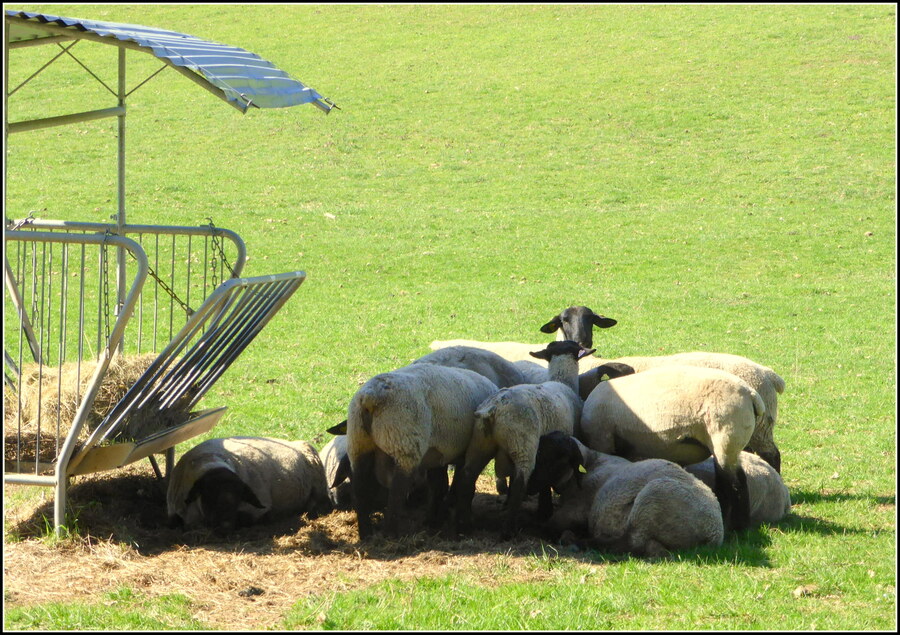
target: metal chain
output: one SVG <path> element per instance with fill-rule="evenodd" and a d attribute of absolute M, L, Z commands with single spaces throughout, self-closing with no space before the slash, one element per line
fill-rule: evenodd
<path fill-rule="evenodd" d="M 216 280 L 216 271 L 218 263 L 216 259 L 216 251 L 231 275 L 231 279 L 237 277 L 233 268 L 226 257 L 223 245 L 215 231 L 216 228 L 211 218 L 212 217 L 207 217 L 210 229 L 213 230 L 212 236 L 213 252 L 211 262 L 211 267 L 213 271 L 213 287 L 217 287 Z"/>
<path fill-rule="evenodd" d="M 183 309 L 189 318 L 195 311 L 178 297 L 172 289 L 167 284 L 164 280 L 162 280 L 148 263 L 148 275 L 155 280 L 160 287 Z M 129 254 L 133 259 L 138 260 L 132 252 L 128 251 Z"/>
<path fill-rule="evenodd" d="M 108 347 L 110 338 L 109 315 L 109 256 L 107 242 L 109 236 L 114 235 L 108 230 L 106 230 L 104 240 L 101 249 L 101 254 L 103 261 L 104 268 L 101 273 L 102 277 L 102 291 L 101 298 L 103 305 L 103 309 L 105 333 L 105 341 Z"/>
<path fill-rule="evenodd" d="M 6 217 L 6 223 L 8 231 L 14 231 L 19 229 L 23 226 L 31 223 L 34 219 L 34 213 L 35 212 L 31 211 L 26 218 L 22 219 L 15 223 L 10 219 Z"/>

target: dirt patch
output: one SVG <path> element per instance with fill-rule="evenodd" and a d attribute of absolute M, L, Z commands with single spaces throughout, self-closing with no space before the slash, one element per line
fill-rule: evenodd
<path fill-rule="evenodd" d="M 99 602 L 103 594 L 125 585 L 151 596 L 178 593 L 191 597 L 198 621 L 222 630 L 252 630 L 277 627 L 287 610 L 300 599 L 325 592 L 358 589 L 386 580 L 464 575 L 481 584 L 499 584 L 494 573 L 502 566 L 502 582 L 542 579 L 551 574 L 526 556 L 542 553 L 542 540 L 536 528 L 526 525 L 515 539 L 502 541 L 498 537 L 504 509 L 494 490 L 493 479 L 484 474 L 479 480 L 472 511 L 479 522 L 470 537 L 458 539 L 423 530 L 393 541 L 379 535 L 361 544 L 357 539 L 355 513 L 339 510 L 315 519 L 297 518 L 241 530 L 226 539 L 205 531 L 184 531 L 167 527 L 164 489 L 146 462 L 114 471 L 80 478 L 69 489 L 70 510 L 74 510 L 76 537 L 56 543 L 44 539 L 47 518 L 52 518 L 52 495 L 47 491 L 46 501 L 10 504 L 9 489 L 23 486 L 6 485 L 4 556 L 4 592 L 7 605 L 29 605 L 51 602 Z M 525 513 L 534 513 L 534 503 L 526 500 Z"/>

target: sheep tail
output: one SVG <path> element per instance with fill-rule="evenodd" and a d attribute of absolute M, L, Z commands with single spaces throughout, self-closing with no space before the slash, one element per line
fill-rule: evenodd
<path fill-rule="evenodd" d="M 766 406 L 760 394 L 755 390 L 751 389 L 751 396 L 753 403 L 756 425 L 758 428 L 763 422 L 766 415 Z"/>
<path fill-rule="evenodd" d="M 768 370 L 767 375 L 769 380 L 778 394 L 782 394 L 785 389 L 785 380 L 771 369 L 766 369 Z"/>

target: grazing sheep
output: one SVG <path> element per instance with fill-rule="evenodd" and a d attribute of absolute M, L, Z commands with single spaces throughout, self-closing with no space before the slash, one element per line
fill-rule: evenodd
<path fill-rule="evenodd" d="M 583 399 L 587 399 L 590 393 L 604 374 L 614 377 L 606 371 L 615 364 L 622 364 L 632 367 L 636 373 L 663 366 L 680 365 L 714 368 L 728 372 L 742 379 L 761 395 L 766 407 L 766 416 L 756 427 L 746 449 L 757 454 L 780 472 L 780 453 L 773 439 L 774 427 L 777 416 L 777 395 L 784 392 L 785 381 L 770 368 L 740 356 L 722 353 L 700 352 L 691 352 L 662 356 L 643 357 L 639 356 L 624 357 L 613 360 L 602 360 L 603 364 L 582 373 L 579 378 L 579 391 Z"/>
<path fill-rule="evenodd" d="M 493 352 L 479 348 L 463 346 L 456 346 L 437 350 L 412 362 L 412 364 L 420 364 L 427 363 L 470 370 L 484 376 L 490 380 L 499 388 L 525 383 L 525 379 L 519 370 L 514 364 Z"/>
<path fill-rule="evenodd" d="M 330 510 L 325 474 L 319 455 L 308 442 L 256 437 L 230 437 L 204 441 L 185 453 L 176 464 L 169 478 L 167 497 L 168 516 L 173 524 L 180 522 L 189 528 L 203 524 L 224 533 L 244 525 L 303 512 L 312 517 Z"/>
<path fill-rule="evenodd" d="M 480 403 L 498 390 L 497 386 L 483 376 L 469 370 L 426 363 L 419 363 L 377 375 L 365 383 L 354 396 L 348 408 L 347 429 L 353 499 L 360 538 L 365 539 L 372 533 L 371 514 L 379 485 L 389 489 L 388 506 L 384 517 L 385 532 L 390 535 L 398 534 L 401 507 L 416 476 L 426 475 L 431 493 L 430 521 L 438 521 L 441 501 L 447 492 L 447 465 L 461 461 L 470 442 L 476 409 Z"/>
<path fill-rule="evenodd" d="M 741 452 L 740 461 L 746 474 L 750 500 L 750 509 L 749 520 L 752 525 L 779 522 L 790 510 L 791 502 L 789 492 L 780 474 L 764 460 L 756 455 L 748 452 Z M 685 470 L 701 480 L 709 487 L 715 489 L 716 478 L 713 459 L 712 457 L 702 462 L 686 466 Z"/>
<path fill-rule="evenodd" d="M 660 367 L 602 382 L 591 393 L 584 405 L 581 421 L 575 435 L 589 447 L 601 452 L 623 456 L 629 459 L 662 458 L 684 465 L 699 462 L 712 454 L 715 460 L 716 491 L 727 528 L 744 529 L 749 523 L 749 500 L 746 477 L 739 460 L 740 453 L 748 443 L 756 427 L 765 415 L 765 406 L 760 395 L 741 379 L 727 372 L 710 368 L 672 365 Z"/>
<path fill-rule="evenodd" d="M 504 537 L 515 532 L 516 520 L 525 493 L 526 483 L 532 471 L 541 435 L 557 430 L 571 434 L 581 415 L 582 402 L 577 393 L 578 360 L 592 352 L 572 341 L 552 342 L 545 349 L 531 354 L 549 362 L 549 375 L 552 380 L 539 384 L 523 384 L 503 389 L 488 398 L 478 407 L 472 439 L 465 455 L 465 461 L 454 480 L 457 499 L 457 531 L 468 531 L 471 521 L 471 507 L 477 477 L 491 459 L 495 460 L 496 476 L 501 479 L 511 478 L 507 503 L 508 509 L 504 529 Z M 539 514 L 545 513 L 550 494 L 549 489 L 539 502 Z"/>
<path fill-rule="evenodd" d="M 588 531 L 597 546 L 642 556 L 659 557 L 670 551 L 704 545 L 721 546 L 724 533 L 720 506 L 710 488 L 674 463 L 661 459 L 647 459 L 633 463 L 623 458 L 591 450 L 572 437 L 561 433 L 553 433 L 541 437 L 535 470 L 529 483 L 529 492 L 551 484 L 560 494 L 561 503 L 545 525 L 557 535 L 566 531 L 581 532 Z"/>

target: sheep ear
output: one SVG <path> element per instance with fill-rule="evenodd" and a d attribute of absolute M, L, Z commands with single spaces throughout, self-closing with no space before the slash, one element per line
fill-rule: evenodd
<path fill-rule="evenodd" d="M 549 361 L 550 357 L 546 350 L 534 352 L 529 352 L 530 355 L 536 358 L 545 360 Z"/>
<path fill-rule="evenodd" d="M 329 433 L 335 435 L 343 435 L 347 434 L 347 420 L 342 421 L 342 422 L 331 427 L 326 430 Z"/>
<path fill-rule="evenodd" d="M 577 356 L 578 361 L 579 360 L 590 355 L 591 355 L 596 352 L 596 349 L 590 349 L 582 348 L 579 352 Z"/>
<path fill-rule="evenodd" d="M 540 331 L 546 333 L 553 333 L 562 327 L 562 323 L 558 315 L 550 321 L 544 325 L 540 327 Z"/>
<path fill-rule="evenodd" d="M 239 490 L 240 499 L 245 502 L 257 508 L 262 509 L 265 507 L 259 500 L 251 488 L 247 484 L 240 480 L 237 481 L 240 483 Z"/>
<path fill-rule="evenodd" d="M 600 315 L 593 314 L 591 320 L 594 325 L 601 328 L 609 328 L 617 324 L 617 320 Z"/>

